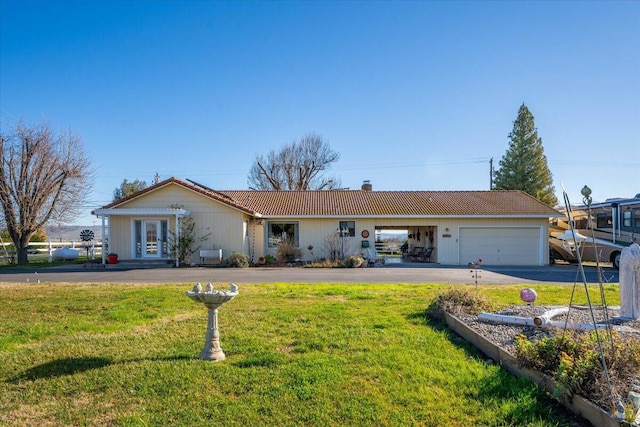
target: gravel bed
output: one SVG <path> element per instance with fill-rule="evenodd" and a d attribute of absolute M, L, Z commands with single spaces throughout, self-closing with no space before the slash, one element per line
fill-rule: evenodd
<path fill-rule="evenodd" d="M 491 322 L 479 320 L 477 315 L 457 314 L 456 316 L 468 326 L 484 337 L 490 340 L 515 356 L 515 337 L 522 334 L 527 336 L 529 340 L 536 341 L 544 337 L 550 337 L 562 332 L 563 328 L 551 326 L 542 327 Z M 634 336 L 640 339 L 640 321 L 631 321 L 619 318 L 619 307 L 608 307 L 607 312 L 607 318 L 603 307 L 594 307 L 594 317 L 597 325 L 604 325 L 609 324 L 612 330 L 616 331 L 622 336 Z M 540 316 L 550 310 L 563 307 L 561 306 L 522 305 L 507 307 L 495 313 L 496 314 L 529 318 Z M 588 307 L 580 306 L 572 306 L 566 314 L 555 316 L 552 320 L 570 323 L 578 323 L 593 324 L 592 316 Z"/>

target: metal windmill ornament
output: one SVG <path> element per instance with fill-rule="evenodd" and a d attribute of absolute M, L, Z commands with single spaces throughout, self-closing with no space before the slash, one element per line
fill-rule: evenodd
<path fill-rule="evenodd" d="M 85 247 L 87 252 L 87 260 L 89 260 L 89 249 L 91 245 L 88 243 L 93 241 L 94 239 L 94 233 L 93 231 L 89 229 L 85 229 L 80 232 L 80 240 L 86 243 Z"/>

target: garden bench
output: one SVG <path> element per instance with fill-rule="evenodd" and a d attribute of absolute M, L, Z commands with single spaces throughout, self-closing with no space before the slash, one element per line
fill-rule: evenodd
<path fill-rule="evenodd" d="M 222 249 L 205 249 L 199 251 L 199 255 L 201 262 L 201 264 L 204 264 L 205 259 L 214 259 L 218 262 L 222 262 Z"/>

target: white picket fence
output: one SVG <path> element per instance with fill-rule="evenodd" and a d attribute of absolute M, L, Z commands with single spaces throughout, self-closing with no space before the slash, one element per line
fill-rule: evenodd
<path fill-rule="evenodd" d="M 53 253 L 56 249 L 66 247 L 78 250 L 80 256 L 86 256 L 88 252 L 90 258 L 102 257 L 102 241 L 98 240 L 90 242 L 77 241 L 39 242 L 30 242 L 28 249 L 28 258 L 40 258 L 47 257 L 49 261 L 52 261 Z M 13 243 L 2 242 L 0 245 L 0 259 L 4 261 L 13 260 L 18 256 Z"/>

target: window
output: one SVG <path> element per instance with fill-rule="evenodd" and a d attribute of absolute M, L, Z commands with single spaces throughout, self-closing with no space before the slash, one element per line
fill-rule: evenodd
<path fill-rule="evenodd" d="M 597 228 L 610 228 L 612 225 L 612 217 L 610 213 L 600 213 L 598 214 L 597 215 Z"/>
<path fill-rule="evenodd" d="M 585 229 L 589 228 L 589 222 L 587 217 L 585 216 L 581 216 L 579 217 L 575 217 L 574 220 L 574 224 L 575 228 L 580 229 Z"/>
<path fill-rule="evenodd" d="M 135 257 L 137 258 L 141 258 L 142 256 L 142 222 L 143 221 L 137 220 L 135 222 Z"/>
<path fill-rule="evenodd" d="M 169 257 L 168 236 L 169 236 L 168 231 L 168 221 L 161 221 L 161 233 L 162 239 L 161 243 L 162 257 Z"/>
<path fill-rule="evenodd" d="M 638 209 L 634 211 L 634 226 L 636 229 L 640 229 L 640 209 Z"/>
<path fill-rule="evenodd" d="M 293 243 L 295 247 L 299 247 L 299 240 L 298 223 L 278 222 L 267 222 L 268 238 L 268 248 L 276 248 L 281 241 L 289 240 Z"/>
<path fill-rule="evenodd" d="M 340 221 L 339 224 L 339 228 L 341 232 L 345 230 L 349 231 L 343 235 L 346 237 L 355 237 L 355 221 Z"/>
<path fill-rule="evenodd" d="M 627 210 L 623 212 L 623 227 L 631 227 L 631 216 L 632 212 L 629 210 Z"/>

